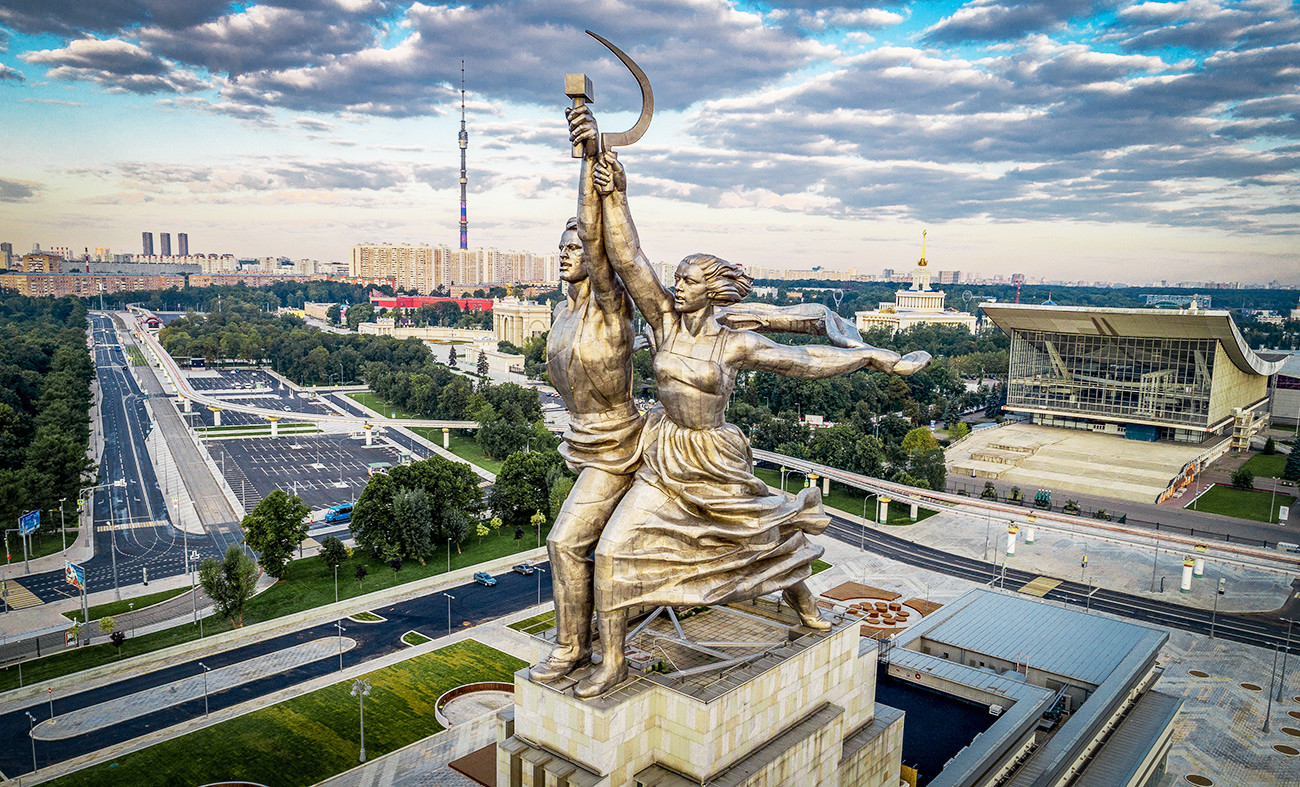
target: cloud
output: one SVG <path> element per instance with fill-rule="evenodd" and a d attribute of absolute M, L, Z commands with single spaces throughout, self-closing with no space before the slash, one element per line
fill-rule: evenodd
<path fill-rule="evenodd" d="M 889 27 L 902 23 L 907 18 L 904 14 L 880 8 L 817 7 L 809 8 L 775 9 L 767 15 L 769 19 L 782 25 L 813 32 L 821 32 L 831 30 L 862 31 Z"/>
<path fill-rule="evenodd" d="M 0 202 L 13 203 L 35 201 L 39 193 L 45 187 L 41 184 L 31 181 L 7 179 L 0 177 Z"/>
<path fill-rule="evenodd" d="M 21 99 L 23 102 L 38 103 L 61 106 L 74 107 L 79 107 L 84 106 L 81 102 L 42 98 L 26 97 Z"/>
<path fill-rule="evenodd" d="M 24 82 L 25 78 L 22 72 L 0 63 L 0 82 L 10 81 L 13 82 Z"/>
<path fill-rule="evenodd" d="M 291 122 L 303 128 L 315 131 L 328 131 L 335 128 L 335 124 L 317 118 L 302 116 L 291 118 Z"/>
<path fill-rule="evenodd" d="M 168 109 L 190 110 L 194 109 L 210 113 L 258 123 L 267 123 L 273 118 L 274 113 L 266 108 L 224 101 L 211 101 L 203 98 L 192 96 L 183 96 L 170 99 L 161 99 L 156 102 L 158 106 Z"/>
<path fill-rule="evenodd" d="M 118 39 L 81 38 L 71 41 L 62 49 L 39 50 L 26 53 L 20 56 L 23 61 L 35 65 L 52 66 L 45 76 L 52 79 L 83 81 L 95 83 L 113 92 L 127 92 L 145 94 L 161 92 L 191 92 L 204 89 L 208 86 L 193 73 L 176 68 L 173 64 L 151 53 L 138 45 Z"/>
<path fill-rule="evenodd" d="M 564 3 L 537 3 L 526 0 L 504 0 L 480 6 L 435 7 L 414 2 L 400 23 L 404 39 L 286 67 L 244 74 L 223 89 L 228 100 L 325 112 L 352 112 L 403 117 L 443 112 L 457 101 L 460 58 L 466 61 L 470 94 L 505 101 L 556 105 L 564 102 L 559 80 L 565 72 L 583 72 L 592 77 L 600 105 L 634 110 L 640 103 L 635 83 L 622 64 L 581 31 L 598 22 L 603 34 L 626 52 L 650 75 L 660 107 L 682 108 L 706 97 L 743 92 L 772 82 L 820 57 L 834 54 L 834 49 L 764 23 L 761 16 L 736 9 L 725 0 L 631 0 L 576 0 Z"/>
<path fill-rule="evenodd" d="M 1059 28 L 1068 21 L 1119 5 L 1120 0 L 1008 0 L 1002 3 L 995 0 L 970 0 L 950 16 L 927 28 L 923 35 L 927 43 L 948 44 L 976 41 L 992 41 L 1013 40 L 1031 33 Z"/>
<path fill-rule="evenodd" d="M 176 28 L 198 24 L 217 17 L 231 4 L 226 0 L 4 0 L 0 5 L 0 24 L 25 33 L 51 33 L 71 35 L 83 32 L 112 32 L 135 25 L 150 23 Z"/>
<path fill-rule="evenodd" d="M 185 28 L 149 27 L 138 32 L 141 43 L 161 56 L 205 67 L 212 72 L 236 76 L 253 72 L 323 64 L 336 55 L 355 52 L 375 44 L 377 30 L 364 15 L 355 16 L 342 13 L 339 8 L 302 9 L 257 5 L 197 26 Z"/>
<path fill-rule="evenodd" d="M 353 161 L 255 157 L 249 156 L 218 164 L 188 165 L 139 161 L 117 163 L 108 173 L 102 170 L 76 170 L 72 174 L 96 176 L 112 173 L 127 190 L 146 192 L 172 192 L 178 187 L 191 195 L 254 192 L 341 190 L 346 191 L 377 191 L 404 186 L 412 182 L 410 167 L 383 161 Z"/>
<path fill-rule="evenodd" d="M 1101 40 L 1116 41 L 1126 48 L 1145 51 L 1170 48 L 1189 48 L 1199 50 L 1213 50 L 1289 43 L 1300 37 L 1300 19 L 1294 6 L 1284 0 L 1252 0 L 1248 2 L 1225 3 L 1218 0 L 1185 0 L 1178 2 L 1140 2 L 1121 10 Z"/>

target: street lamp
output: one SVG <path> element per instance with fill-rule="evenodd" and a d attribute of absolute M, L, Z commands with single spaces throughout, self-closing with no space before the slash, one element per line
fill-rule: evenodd
<path fill-rule="evenodd" d="M 98 485 L 81 489 L 79 494 L 79 498 L 84 500 L 87 492 L 91 492 L 112 487 L 125 487 L 126 483 L 125 479 L 120 479 L 111 483 Z M 86 535 L 86 546 L 90 546 L 91 540 L 93 533 L 93 505 L 90 506 L 91 514 L 91 527 L 87 528 Z M 111 498 L 110 500 L 110 517 L 111 515 Z"/>
<path fill-rule="evenodd" d="M 339 670 L 343 671 L 343 642 L 342 633 L 347 630 L 342 625 L 341 620 L 336 621 L 336 626 L 338 631 L 339 665 Z"/>
<path fill-rule="evenodd" d="M 36 723 L 35 717 L 34 717 L 29 710 L 26 714 L 30 721 L 29 730 L 29 737 L 31 741 L 33 768 L 33 773 L 37 773 L 38 769 L 36 757 L 36 753 L 34 733 L 34 727 Z"/>
<path fill-rule="evenodd" d="M 66 531 L 66 527 L 64 511 L 64 505 L 67 497 L 59 498 L 60 506 L 59 510 L 63 547 L 63 551 L 65 554 L 67 550 Z"/>
<path fill-rule="evenodd" d="M 534 569 L 537 574 L 537 604 L 541 605 L 541 573 L 545 573 L 545 570 L 538 565 L 534 565 Z"/>
<path fill-rule="evenodd" d="M 1216 593 L 1214 597 L 1214 603 L 1212 613 L 1212 617 L 1209 638 L 1213 641 L 1217 614 L 1217 606 L 1219 597 L 1225 594 L 1226 577 L 1220 577 Z"/>
<path fill-rule="evenodd" d="M 199 556 L 197 549 L 191 553 L 187 553 L 188 559 L 188 567 L 186 572 L 190 574 L 192 581 L 192 599 L 193 615 L 195 623 L 199 622 L 197 614 L 197 596 L 196 575 L 197 563 Z"/>
<path fill-rule="evenodd" d="M 786 474 L 791 470 L 784 466 L 780 466 L 780 473 L 781 483 L 780 485 L 783 496 L 785 492 L 785 484 Z"/>
<path fill-rule="evenodd" d="M 1287 661 L 1287 657 L 1289 654 L 1291 635 L 1291 630 L 1294 620 L 1289 618 L 1280 618 L 1288 623 L 1286 641 L 1286 649 L 1283 654 L 1281 670 L 1279 674 L 1278 681 L 1277 702 L 1282 702 L 1285 683 L 1285 673 Z"/>
<path fill-rule="evenodd" d="M 451 601 L 455 599 L 455 597 L 446 593 L 441 593 L 448 599 L 447 603 L 448 621 L 448 635 L 450 635 L 452 631 L 451 620 Z"/>
<path fill-rule="evenodd" d="M 207 673 L 211 670 L 201 662 L 197 663 L 202 669 L 205 710 L 205 718 L 209 713 L 208 687 L 207 680 Z"/>
<path fill-rule="evenodd" d="M 353 684 L 350 695 L 358 697 L 359 702 L 360 720 L 360 753 L 359 762 L 366 762 L 366 756 L 364 738 L 364 698 L 370 695 L 371 687 L 369 681 L 362 679 L 356 679 Z"/>

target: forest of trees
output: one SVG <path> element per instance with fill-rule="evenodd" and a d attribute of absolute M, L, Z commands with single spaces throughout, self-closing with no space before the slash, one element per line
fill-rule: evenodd
<path fill-rule="evenodd" d="M 64 514 L 70 522 L 76 522 L 77 498 L 85 476 L 94 470 L 86 455 L 90 432 L 91 383 L 95 370 L 87 348 L 87 307 L 83 300 L 71 298 L 32 298 L 11 293 L 0 296 L 0 518 L 5 528 L 16 527 L 17 517 L 30 510 L 42 510 L 42 530 L 57 530 L 59 518 L 47 515 L 65 497 Z"/>

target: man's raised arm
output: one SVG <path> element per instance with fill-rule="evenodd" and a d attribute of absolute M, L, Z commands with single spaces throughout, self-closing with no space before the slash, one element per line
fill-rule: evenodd
<path fill-rule="evenodd" d="M 610 267 L 605 253 L 601 203 L 601 197 L 594 188 L 593 173 L 599 153 L 583 156 L 578 191 L 578 234 L 582 242 L 585 261 L 594 296 L 603 309 L 615 309 L 622 305 L 623 289 Z M 571 142 L 576 145 L 590 139 L 599 139 L 597 124 L 589 106 L 584 105 L 566 109 Z M 585 146 L 594 150 L 595 145 Z"/>

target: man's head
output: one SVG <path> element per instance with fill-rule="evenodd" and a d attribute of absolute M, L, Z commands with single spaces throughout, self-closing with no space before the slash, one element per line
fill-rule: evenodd
<path fill-rule="evenodd" d="M 578 219 L 575 217 L 568 220 L 559 244 L 560 259 L 559 264 L 559 277 L 563 282 L 574 283 L 587 279 L 588 271 L 583 251 L 583 245 L 577 231 Z"/>

